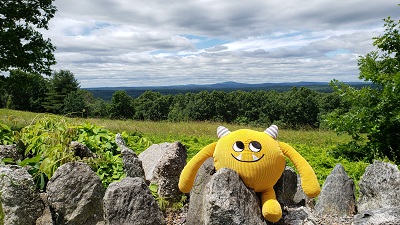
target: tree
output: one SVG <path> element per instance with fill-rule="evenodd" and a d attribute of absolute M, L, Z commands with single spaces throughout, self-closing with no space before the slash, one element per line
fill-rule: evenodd
<path fill-rule="evenodd" d="M 193 95 L 187 93 L 186 96 L 189 99 L 185 110 L 190 120 L 197 121 L 208 121 L 212 120 L 215 110 L 214 104 L 211 99 L 210 94 L 208 91 L 202 91 L 198 93 Z"/>
<path fill-rule="evenodd" d="M 30 111 L 35 112 L 43 112 L 44 108 L 42 107 L 42 103 L 45 97 L 45 93 L 47 92 L 47 86 L 48 81 L 40 75 L 35 73 L 27 73 L 20 70 L 11 70 L 9 76 L 6 81 L 6 88 L 8 95 L 8 107 L 13 109 Z"/>
<path fill-rule="evenodd" d="M 253 91 L 249 92 L 241 91 L 236 91 L 231 93 L 233 105 L 230 107 L 232 112 L 232 116 L 235 118 L 235 122 L 241 124 L 252 124 L 262 126 L 269 126 L 280 118 L 282 107 L 278 105 L 280 101 L 280 97 L 283 93 L 278 93 L 275 91 L 260 91 Z"/>
<path fill-rule="evenodd" d="M 114 119 L 130 119 L 133 117 L 134 113 L 133 102 L 133 98 L 128 95 L 126 91 L 120 90 L 114 93 L 112 97 L 111 102 L 109 105 L 109 109 L 108 109 L 110 117 Z"/>
<path fill-rule="evenodd" d="M 6 107 L 8 96 L 6 89 L 6 77 L 4 76 L 0 76 L 0 108 L 2 108 Z"/>
<path fill-rule="evenodd" d="M 104 118 L 109 116 L 107 110 L 107 109 L 111 108 L 107 105 L 110 103 L 108 103 L 104 100 L 100 98 L 96 98 L 88 104 L 88 110 L 87 114 L 89 117 Z"/>
<path fill-rule="evenodd" d="M 319 107 L 318 102 L 316 97 L 318 92 L 316 92 L 304 87 L 298 88 L 294 87 L 290 92 L 285 93 L 284 100 L 285 103 L 283 107 L 282 121 L 293 127 L 301 127 L 305 126 L 318 127 L 319 123 L 318 122 Z"/>
<path fill-rule="evenodd" d="M 79 88 L 79 82 L 75 78 L 73 73 L 67 70 L 61 70 L 53 73 L 49 85 L 49 92 L 45 93 L 47 95 L 43 104 L 44 108 L 49 112 L 58 114 L 63 113 L 63 111 L 65 100 L 68 94 L 72 92 L 76 92 Z"/>
<path fill-rule="evenodd" d="M 173 99 L 169 108 L 168 116 L 168 120 L 171 121 L 176 122 L 187 121 L 190 119 L 185 111 L 185 109 L 187 104 L 185 95 L 184 95 L 181 93 L 178 94 L 173 96 Z"/>
<path fill-rule="evenodd" d="M 331 113 L 327 118 L 328 125 L 338 132 L 343 132 L 351 135 L 352 141 L 346 146 L 339 148 L 339 153 L 344 153 L 354 158 L 366 158 L 371 160 L 377 157 L 386 157 L 396 162 L 400 162 L 400 134 L 399 130 L 400 124 L 400 36 L 399 32 L 400 28 L 400 21 L 396 22 L 390 18 L 384 19 L 384 25 L 385 31 L 383 35 L 373 38 L 373 44 L 377 49 L 359 58 L 358 64 L 360 73 L 359 78 L 376 84 L 379 88 L 374 88 L 366 87 L 359 90 L 350 87 L 337 82 L 333 85 L 336 90 L 350 106 L 349 110 L 345 111 L 338 109 Z M 368 139 L 364 140 L 362 133 L 366 133 Z"/>
<path fill-rule="evenodd" d="M 56 7 L 52 5 L 53 0 L 2 0 L 0 4 L 0 71 L 8 71 L 17 68 L 27 72 L 32 72 L 40 74 L 51 74 L 50 66 L 56 63 L 53 53 L 56 48 L 51 44 L 50 39 L 45 40 L 38 29 L 48 29 L 48 21 L 53 18 L 56 11 Z"/>
<path fill-rule="evenodd" d="M 169 108 L 170 108 L 172 98 L 169 94 L 164 96 L 158 92 L 146 91 L 134 100 L 135 106 L 135 113 L 134 118 L 141 120 L 148 120 L 157 121 L 164 120 L 168 119 Z"/>
<path fill-rule="evenodd" d="M 75 91 L 70 93 L 69 93 L 64 100 L 63 114 L 65 114 L 73 116 L 84 116 L 86 111 L 85 106 L 86 108 L 85 102 L 86 104 L 83 93 L 79 91 Z"/>
<path fill-rule="evenodd" d="M 213 107 L 212 107 L 214 112 L 213 115 L 212 120 L 218 122 L 232 122 L 233 120 L 233 111 L 235 110 L 233 102 L 230 98 L 229 100 L 230 95 L 228 95 L 228 93 L 221 91 L 217 91 L 213 90 L 209 95 L 210 99 L 213 103 Z"/>
<path fill-rule="evenodd" d="M 104 100 L 100 98 L 95 98 L 94 94 L 88 90 L 80 89 L 79 88 L 78 93 L 84 104 L 83 108 L 81 108 L 80 112 L 81 112 L 80 116 L 87 117 L 91 117 L 104 118 L 108 116 L 107 111 L 107 102 Z"/>

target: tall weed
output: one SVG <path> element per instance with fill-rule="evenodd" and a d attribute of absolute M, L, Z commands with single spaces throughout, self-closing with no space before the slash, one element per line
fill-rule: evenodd
<path fill-rule="evenodd" d="M 52 176 L 57 168 L 65 163 L 77 160 L 73 153 L 69 148 L 69 144 L 73 139 L 75 133 L 74 129 L 70 128 L 65 120 L 59 117 L 51 116 L 40 118 L 37 123 L 24 127 L 21 131 L 17 132 L 15 138 L 18 145 L 23 151 L 25 159 L 20 162 L 16 162 L 21 166 L 29 166 L 29 171 L 32 175 L 39 189 L 44 189 L 47 182 Z"/>
<path fill-rule="evenodd" d="M 24 160 L 20 161 L 14 162 L 21 166 L 27 166 L 37 185 L 38 189 L 44 190 L 47 182 L 51 178 L 58 167 L 68 162 L 75 161 L 80 161 L 88 163 L 99 176 L 105 187 L 111 183 L 119 180 L 125 176 L 119 148 L 115 141 L 116 134 L 102 127 L 88 123 L 84 123 L 77 125 L 70 124 L 66 118 L 57 116 L 46 115 L 37 120 L 37 122 L 23 128 L 19 131 L 15 131 L 15 135 L 10 139 L 17 143 L 24 155 Z M 70 146 L 71 141 L 77 141 L 87 146 L 97 157 L 81 158 L 75 155 L 74 151 Z M 152 143 L 143 141 L 143 137 L 136 135 L 130 135 L 127 133 L 123 133 L 123 137 L 130 146 L 137 146 L 148 147 Z M 5 126 L 5 130 L 9 133 L 10 129 Z M 9 160 L 4 161 L 9 163 Z"/>
<path fill-rule="evenodd" d="M 14 141 L 13 132 L 9 126 L 5 124 L 0 120 L 0 145 L 8 145 L 13 143 Z"/>

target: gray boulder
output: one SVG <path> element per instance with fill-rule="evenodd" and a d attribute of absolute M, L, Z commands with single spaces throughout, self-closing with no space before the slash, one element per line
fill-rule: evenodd
<path fill-rule="evenodd" d="M 204 224 L 211 224 L 215 225 L 219 224 L 223 225 L 227 224 L 234 225 L 248 224 L 257 225 L 265 224 L 265 220 L 263 219 L 259 200 L 254 192 L 246 187 L 235 171 L 226 168 L 222 168 L 213 175 L 206 187 L 206 192 L 204 196 L 203 205 L 204 203 L 203 211 L 198 213 L 203 213 Z"/>
<path fill-rule="evenodd" d="M 122 137 L 123 136 L 119 133 L 117 133 L 115 139 L 117 145 L 121 147 L 122 146 L 126 146 L 126 144 Z"/>
<path fill-rule="evenodd" d="M 139 177 L 144 179 L 145 178 L 145 174 L 142 165 L 142 163 L 137 156 L 132 150 L 127 147 L 123 146 L 125 147 L 121 147 L 122 163 L 123 161 L 124 170 L 126 174 L 127 177 Z"/>
<path fill-rule="evenodd" d="M 296 172 L 290 167 L 286 165 L 285 169 L 280 178 L 274 186 L 276 197 L 278 201 L 281 205 L 288 206 L 296 205 L 296 203 L 294 200 L 295 195 L 297 191 L 298 180 Z"/>
<path fill-rule="evenodd" d="M 38 192 L 35 191 L 35 184 L 30 174 L 25 169 L 15 165 L 2 165 L 0 168 L 0 213 L 4 216 L 2 224 L 23 225 L 30 225 L 35 224 L 36 219 L 41 216 L 44 209 L 44 204 L 41 200 Z"/>
<path fill-rule="evenodd" d="M 342 165 L 341 164 L 337 164 L 325 181 L 322 188 L 320 195 L 318 196 L 318 200 L 315 206 L 315 212 L 317 216 L 336 216 L 341 217 L 354 215 L 356 211 L 355 186 L 353 180 L 349 178 Z"/>
<path fill-rule="evenodd" d="M 186 148 L 179 142 L 172 143 L 167 143 L 157 144 L 153 145 L 140 154 L 139 158 L 142 162 L 143 167 L 145 174 L 146 179 L 152 183 L 157 184 L 158 188 L 158 194 L 160 197 L 174 199 L 179 199 L 181 195 L 178 185 L 179 179 L 181 172 L 186 164 L 186 157 L 187 159 Z"/>
<path fill-rule="evenodd" d="M 317 220 L 312 214 L 309 208 L 305 207 L 301 206 L 303 207 L 299 207 L 287 208 L 288 209 L 283 212 L 283 219 L 282 219 L 277 223 L 280 225 L 318 225 Z"/>
<path fill-rule="evenodd" d="M 359 183 L 359 201 L 357 206 L 359 211 L 361 212 L 366 210 L 370 210 L 384 208 L 400 208 L 400 174 L 399 170 L 397 166 L 390 163 L 386 163 L 379 161 L 375 161 L 370 165 L 368 166 Z"/>
<path fill-rule="evenodd" d="M 107 189 L 104 198 L 104 207 L 106 224 L 111 225 L 120 225 L 124 224 L 141 225 L 153 224 L 151 225 L 166 224 L 162 213 L 158 205 L 154 199 L 144 180 L 138 177 L 133 178 L 131 177 L 127 177 L 118 182 L 111 183 Z"/>
<path fill-rule="evenodd" d="M 103 220 L 103 211 L 102 202 L 105 190 L 97 174 L 86 164 L 79 162 L 70 162 L 59 167 L 55 172 L 53 176 L 49 181 L 47 185 L 47 191 L 49 204 L 52 211 L 53 219 L 56 224 L 78 224 L 93 225 Z"/>
<path fill-rule="evenodd" d="M 203 214 L 198 212 L 200 212 L 203 210 L 203 198 L 205 194 L 206 186 L 215 172 L 214 163 L 213 158 L 208 158 L 202 165 L 199 169 L 196 175 L 195 181 L 190 194 L 189 208 L 187 213 L 186 220 L 187 224 L 204 224 Z"/>
<path fill-rule="evenodd" d="M 96 154 L 94 153 L 85 145 L 76 141 L 72 141 L 69 146 L 74 152 L 75 157 L 76 156 L 79 156 L 81 159 L 86 158 L 91 158 L 89 157 L 95 158 L 96 156 Z"/>
<path fill-rule="evenodd" d="M 15 144 L 11 145 L 0 145 L 0 161 L 5 158 L 11 158 L 14 162 L 18 160 L 23 160 L 23 156 L 21 152 L 20 152 Z"/>
<path fill-rule="evenodd" d="M 36 221 L 36 225 L 54 225 L 51 212 L 48 200 L 47 194 L 45 193 L 40 193 L 40 196 L 42 200 L 44 203 L 44 208 L 45 206 L 43 213 Z"/>
<path fill-rule="evenodd" d="M 122 160 L 124 166 L 124 170 L 128 178 L 129 177 L 136 177 L 145 178 L 145 174 L 143 168 L 141 160 L 140 161 L 138 157 L 134 151 L 127 147 L 125 142 L 122 138 L 121 134 L 117 133 L 115 140 L 117 144 L 121 150 Z"/>
<path fill-rule="evenodd" d="M 307 197 L 302 188 L 301 183 L 301 179 L 299 174 L 297 174 L 297 189 L 294 197 L 293 200 L 295 204 L 295 205 L 300 206 L 310 206 L 306 203 L 310 201 L 310 198 Z M 314 205 L 312 205 L 312 208 L 314 208 Z"/>
<path fill-rule="evenodd" d="M 400 208 L 381 208 L 383 209 L 367 210 L 366 210 L 359 214 L 355 216 L 352 225 L 395 225 L 400 224 Z"/>

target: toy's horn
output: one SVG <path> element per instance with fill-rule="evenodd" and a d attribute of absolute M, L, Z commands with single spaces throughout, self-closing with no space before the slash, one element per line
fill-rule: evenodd
<path fill-rule="evenodd" d="M 218 138 L 221 138 L 229 134 L 230 132 L 227 128 L 223 126 L 219 126 L 217 129 L 217 134 Z"/>
<path fill-rule="evenodd" d="M 276 139 L 278 135 L 278 127 L 276 125 L 272 125 L 264 131 L 266 133 L 273 138 Z"/>

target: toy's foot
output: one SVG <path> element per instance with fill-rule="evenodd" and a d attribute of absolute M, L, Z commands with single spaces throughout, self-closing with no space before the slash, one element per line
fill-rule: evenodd
<path fill-rule="evenodd" d="M 280 220 L 282 216 L 282 212 L 281 207 L 278 201 L 273 199 L 270 199 L 263 204 L 262 209 L 262 213 L 265 219 L 271 222 L 276 222 Z"/>

